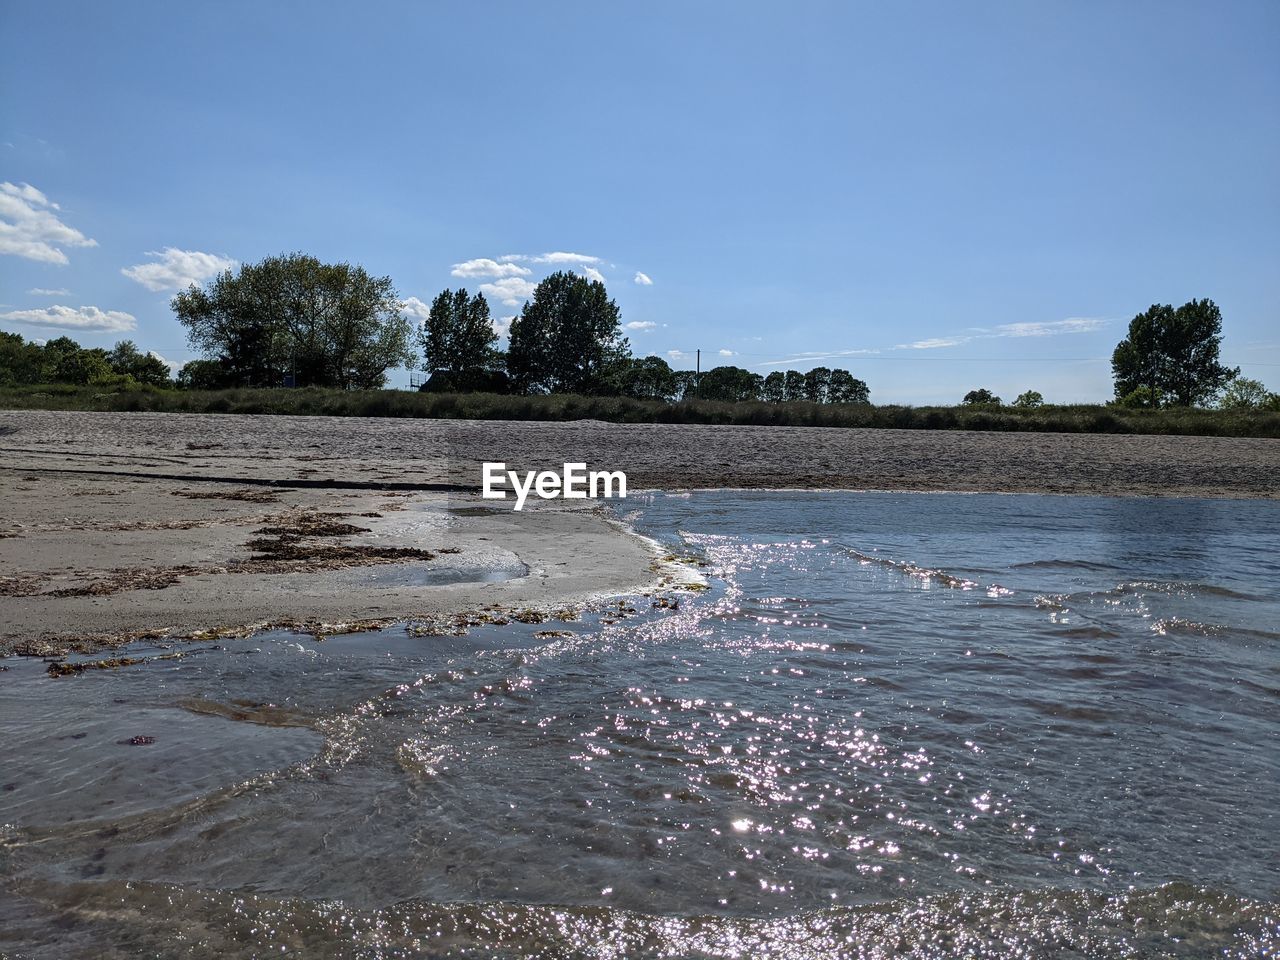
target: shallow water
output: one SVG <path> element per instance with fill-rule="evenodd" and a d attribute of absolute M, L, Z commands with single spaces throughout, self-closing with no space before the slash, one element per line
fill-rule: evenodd
<path fill-rule="evenodd" d="M 1280 943 L 1280 594 L 1280 507 L 1264 502 L 903 494 L 712 492 L 631 497 L 627 519 L 677 552 L 704 558 L 713 589 L 668 611 L 637 597 L 624 620 L 477 628 L 464 638 L 413 638 L 400 629 L 325 640 L 275 634 L 191 649 L 186 657 L 51 680 L 37 661 L 5 660 L 0 738 L 0 867 L 8 881 L 0 911 L 0 948 L 22 956 L 428 956 L 454 954 L 517 956 L 1264 956 Z M 575 635 L 539 639 L 549 626 Z"/>

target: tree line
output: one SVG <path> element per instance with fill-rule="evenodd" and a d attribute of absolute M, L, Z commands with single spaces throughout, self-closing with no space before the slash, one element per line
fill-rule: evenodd
<path fill-rule="evenodd" d="M 775 372 L 765 377 L 735 366 L 721 366 L 703 373 L 673 369 L 661 356 L 634 357 L 622 330 L 621 313 L 602 282 L 561 270 L 543 279 L 510 325 L 507 350 L 500 350 L 488 302 L 482 293 L 447 289 L 436 295 L 416 336 L 389 277 L 372 278 L 359 266 L 325 264 L 305 254 L 288 254 L 230 270 L 201 287 L 195 285 L 173 297 L 172 310 L 203 358 L 185 365 L 179 377 L 184 385 L 207 389 L 236 386 L 322 386 L 369 389 L 385 386 L 387 371 L 398 366 L 417 367 L 429 375 L 424 388 L 433 392 L 562 393 L 676 401 L 695 398 L 729 401 L 764 400 L 776 402 L 869 403 L 869 387 L 846 371 L 820 367 L 803 374 L 796 371 Z"/>
<path fill-rule="evenodd" d="M 623 331 L 620 311 L 601 281 L 557 271 L 541 281 L 510 323 L 507 350 L 501 350 L 486 298 L 463 288 L 439 292 L 416 333 L 390 277 L 373 277 L 357 264 L 329 263 L 295 252 L 244 265 L 176 294 L 170 304 L 192 347 L 203 356 L 182 366 L 176 386 L 191 388 L 318 386 L 346 389 L 381 389 L 389 370 L 403 366 L 426 372 L 425 391 L 614 396 L 673 402 L 696 399 L 736 402 L 870 404 L 869 386 L 844 369 L 779 370 L 763 375 L 729 364 L 705 371 L 674 370 L 662 356 L 634 356 Z M 1180 307 L 1156 304 L 1134 317 L 1112 357 L 1116 404 L 1128 407 L 1195 406 L 1218 398 L 1220 405 L 1241 408 L 1280 406 L 1280 397 L 1220 363 L 1222 313 L 1211 300 L 1192 300 Z M 166 363 L 123 340 L 111 350 L 82 348 L 67 336 L 37 345 L 16 334 L 0 333 L 0 385 L 53 382 L 164 386 L 172 384 Z M 982 387 L 963 396 L 965 406 L 999 406 L 1002 399 Z M 1042 394 L 1030 389 L 1015 399 L 1013 406 L 1032 410 L 1044 404 Z"/>
<path fill-rule="evenodd" d="M 170 370 L 167 364 L 154 355 L 144 353 L 130 340 L 119 341 L 111 350 L 100 348 L 85 348 L 69 337 L 58 337 L 42 344 L 26 340 L 19 334 L 0 331 L 0 386 L 10 386 L 49 383 L 127 387 L 139 385 L 166 386 L 172 385 Z"/>
<path fill-rule="evenodd" d="M 677 402 L 696 398 L 732 402 L 749 401 L 835 403 L 869 403 L 869 387 L 846 371 L 819 367 L 803 374 L 797 371 L 777 371 L 765 376 L 734 366 L 720 366 L 703 373 L 674 369 L 660 356 L 634 357 L 622 332 L 620 311 L 602 283 L 568 272 L 556 272 L 541 281 L 510 326 L 508 350 L 499 351 L 488 304 L 482 293 L 471 294 L 464 288 L 442 291 L 434 298 L 419 334 L 424 370 L 430 375 L 424 389 L 434 392 L 483 391 L 501 393 L 540 394 L 567 393 Z"/>

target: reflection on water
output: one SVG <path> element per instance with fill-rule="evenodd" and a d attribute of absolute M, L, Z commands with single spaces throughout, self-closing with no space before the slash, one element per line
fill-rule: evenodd
<path fill-rule="evenodd" d="M 709 560 L 713 591 L 609 625 L 589 620 L 550 640 L 525 624 L 476 629 L 466 638 L 415 638 L 398 631 L 315 640 L 265 635 L 138 667 L 48 680 L 37 662 L 6 661 L 0 808 L 8 896 L 0 907 L 0 947 L 31 957 L 165 955 L 430 956 L 453 953 L 511 956 L 1259 956 L 1280 937 L 1280 847 L 1277 824 L 1280 510 L 1268 503 L 978 496 L 724 492 L 631 499 L 632 521 L 648 533 Z"/>

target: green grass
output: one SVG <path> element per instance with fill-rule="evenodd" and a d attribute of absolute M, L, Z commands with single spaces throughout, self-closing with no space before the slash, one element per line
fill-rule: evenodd
<path fill-rule="evenodd" d="M 541 420 L 557 421 L 591 419 L 623 423 L 691 423 L 801 426 L 1226 436 L 1280 438 L 1280 412 L 1174 408 L 1155 410 L 1131 410 L 1099 405 L 1045 406 L 1032 411 L 1006 407 L 932 407 L 743 403 L 696 401 L 676 404 L 620 398 L 565 395 L 523 397 L 488 394 L 429 394 L 394 390 L 346 391 L 327 389 L 237 389 L 218 391 L 188 391 L 145 388 L 118 390 L 57 384 L 0 388 L 0 408 L 91 411 L 132 411 L 393 417 L 413 418 Z"/>

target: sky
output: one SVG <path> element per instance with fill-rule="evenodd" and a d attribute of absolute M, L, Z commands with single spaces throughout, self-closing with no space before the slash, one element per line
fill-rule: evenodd
<path fill-rule="evenodd" d="M 986 386 L 1007 399 L 1036 388 L 1051 402 L 1100 401 L 1112 396 L 1109 357 L 1131 318 L 1151 305 L 1211 297 L 1224 313 L 1223 361 L 1280 390 L 1280 3 L 1266 2 L 854 3 L 850 2 L 450 3 L 81 3 L 0 1 L 0 328 L 39 340 L 67 334 L 92 347 L 127 338 L 177 364 L 195 356 L 167 305 L 175 289 L 237 263 L 298 250 L 391 276 L 412 317 L 446 286 L 485 291 L 500 327 L 547 272 L 566 268 L 606 280 L 636 355 L 659 354 L 679 369 L 732 363 L 759 372 L 841 366 L 869 383 L 873 402 L 956 402 L 969 389 Z"/>

